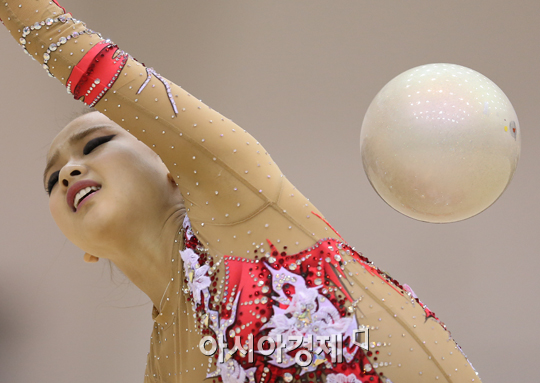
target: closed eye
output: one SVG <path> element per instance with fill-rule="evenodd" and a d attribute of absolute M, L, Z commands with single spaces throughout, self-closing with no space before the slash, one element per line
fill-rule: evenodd
<path fill-rule="evenodd" d="M 112 135 L 102 136 L 89 140 L 86 144 L 83 149 L 83 154 L 86 155 L 90 154 L 94 149 L 103 144 L 112 140 L 115 136 L 115 134 Z M 46 192 L 50 195 L 54 186 L 55 186 L 59 179 L 59 175 L 60 171 L 55 171 L 57 172 L 52 173 L 48 180 L 47 185 Z"/>
<path fill-rule="evenodd" d="M 108 142 L 113 138 L 115 137 L 114 133 L 113 135 L 103 136 L 97 137 L 88 141 L 84 147 L 83 150 L 83 154 L 86 155 L 90 154 L 93 150 L 104 143 Z"/>
<path fill-rule="evenodd" d="M 52 173 L 50 177 L 49 178 L 47 185 L 47 193 L 50 195 L 54 186 L 58 181 L 59 177 L 59 171 L 55 171 L 57 172 Z"/>

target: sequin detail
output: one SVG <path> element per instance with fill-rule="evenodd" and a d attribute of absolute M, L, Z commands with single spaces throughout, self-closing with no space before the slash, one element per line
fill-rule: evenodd
<path fill-rule="evenodd" d="M 68 80 L 66 85 L 68 93 L 72 93 L 74 98 L 82 101 L 91 107 L 95 106 L 113 85 L 127 62 L 128 56 L 109 40 L 104 40 L 95 45 L 74 68 Z"/>
<path fill-rule="evenodd" d="M 206 377 L 221 377 L 223 382 L 277 382 L 286 377 L 298 379 L 303 376 L 325 376 L 329 379 L 356 378 L 352 382 L 380 382 L 382 377 L 369 358 L 370 354 L 352 342 L 353 330 L 362 327 L 353 311 L 347 309 L 354 303 L 344 285 L 343 259 L 339 252 L 351 257 L 376 272 L 361 255 L 355 252 L 347 245 L 334 239 L 326 239 L 319 242 L 314 247 L 293 255 L 278 252 L 276 247 L 269 242 L 270 250 L 263 259 L 250 259 L 224 255 L 222 259 L 225 277 L 222 290 L 215 288 L 215 266 L 203 247 L 193 234 L 188 219 L 184 222 L 185 248 L 181 252 L 184 268 L 184 282 L 189 288 L 184 290 L 192 304 L 192 308 L 199 324 L 201 337 L 211 335 L 222 348 L 223 358 L 215 356 L 214 369 Z M 263 337 L 286 340 L 298 335 L 304 340 L 296 350 L 264 355 L 255 348 Z M 298 364 L 295 358 L 299 352 L 310 356 L 311 363 L 306 366 Z M 326 349 L 316 342 L 317 336 L 333 339 L 326 343 Z"/>
<path fill-rule="evenodd" d="M 160 75 L 152 68 L 146 68 L 147 76 L 146 80 L 144 82 L 140 87 L 137 92 L 137 94 L 140 94 L 151 80 L 151 76 L 153 75 L 162 82 L 166 89 L 167 95 L 172 107 L 175 114 L 176 116 L 178 113 L 178 111 L 176 103 L 174 100 L 171 89 L 168 83 L 167 84 L 167 80 Z"/>

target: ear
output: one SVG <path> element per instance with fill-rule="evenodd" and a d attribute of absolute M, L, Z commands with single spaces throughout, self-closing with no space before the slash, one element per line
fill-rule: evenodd
<path fill-rule="evenodd" d="M 92 255 L 88 253 L 85 253 L 84 256 L 84 261 L 88 263 L 94 263 L 99 261 L 99 258 Z"/>

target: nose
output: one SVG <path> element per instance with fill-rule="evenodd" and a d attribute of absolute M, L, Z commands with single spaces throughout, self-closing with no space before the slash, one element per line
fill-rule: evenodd
<path fill-rule="evenodd" d="M 85 174 L 86 174 L 86 169 L 83 165 L 77 164 L 66 164 L 61 170 L 59 175 L 61 180 L 62 185 L 67 188 L 70 184 L 74 183 L 76 179 Z"/>

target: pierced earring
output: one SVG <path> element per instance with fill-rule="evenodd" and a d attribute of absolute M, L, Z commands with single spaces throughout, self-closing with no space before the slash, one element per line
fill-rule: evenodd
<path fill-rule="evenodd" d="M 94 263 L 99 261 L 99 258 L 92 255 L 88 253 L 85 253 L 84 256 L 84 261 L 88 263 Z"/>

